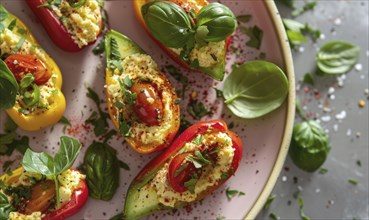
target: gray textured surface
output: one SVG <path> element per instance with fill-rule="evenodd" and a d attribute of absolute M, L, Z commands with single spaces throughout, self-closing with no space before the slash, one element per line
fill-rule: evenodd
<path fill-rule="evenodd" d="M 344 1 L 332 0 L 318 0 L 317 7 L 312 11 L 308 12 L 294 19 L 303 23 L 307 22 L 312 27 L 320 29 L 324 36 L 315 44 L 311 41 L 305 44 L 297 50 L 293 51 L 293 55 L 297 86 L 297 95 L 304 103 L 303 107 L 311 119 L 316 118 L 321 121 L 321 125 L 329 132 L 331 144 L 331 151 L 327 160 L 323 166 L 329 171 L 325 174 L 316 173 L 307 173 L 298 169 L 288 157 L 285 163 L 285 168 L 282 172 L 272 193 L 277 195 L 270 207 L 259 214 L 258 219 L 270 219 L 270 213 L 274 213 L 281 219 L 301 219 L 298 200 L 293 195 L 297 191 L 304 201 L 304 210 L 306 215 L 313 219 L 368 219 L 369 212 L 368 203 L 368 68 L 369 51 L 368 46 L 368 15 L 369 1 L 348 0 Z M 315 71 L 315 55 L 318 47 L 329 41 L 342 40 L 358 45 L 361 49 L 360 59 L 356 67 L 347 74 L 337 77 L 319 77 L 314 75 L 316 85 L 310 86 L 301 82 L 305 73 Z M 282 17 L 290 18 L 291 10 L 283 5 L 277 3 Z M 361 109 L 358 105 L 359 100 L 364 100 L 367 105 Z M 357 185 L 349 184 L 348 179 L 354 179 L 358 181 Z M 303 5 L 304 1 L 295 1 L 299 7 Z M 329 108 L 332 112 L 324 112 L 323 107 Z M 313 96 L 315 88 L 320 97 Z M 343 116 L 345 112 L 346 116 L 342 120 L 335 117 Z M 356 163 L 359 159 L 361 166 Z"/>

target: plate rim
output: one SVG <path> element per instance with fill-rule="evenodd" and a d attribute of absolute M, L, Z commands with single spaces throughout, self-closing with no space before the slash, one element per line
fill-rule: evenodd
<path fill-rule="evenodd" d="M 286 71 L 289 82 L 289 90 L 287 103 L 286 122 L 283 134 L 284 133 L 277 158 L 269 177 L 260 194 L 254 203 L 249 211 L 243 219 L 255 219 L 263 207 L 265 203 L 273 189 L 280 174 L 285 161 L 286 157 L 288 153 L 290 143 L 292 135 L 293 128 L 295 115 L 295 78 L 293 62 L 290 45 L 289 45 L 287 36 L 278 10 L 276 6 L 274 1 L 268 0 L 264 0 L 263 3 L 269 15 L 272 19 L 272 24 L 277 35 L 279 44 L 282 49 L 283 62 L 285 71 Z"/>

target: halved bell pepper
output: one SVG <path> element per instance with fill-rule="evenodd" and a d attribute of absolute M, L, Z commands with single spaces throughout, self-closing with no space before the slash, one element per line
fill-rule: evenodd
<path fill-rule="evenodd" d="M 214 79 L 219 81 L 223 81 L 225 70 L 225 63 L 226 53 L 229 46 L 232 35 L 226 38 L 224 47 L 221 56 L 217 58 L 218 62 L 214 66 L 208 67 L 200 67 L 202 66 L 195 67 L 191 67 L 190 64 L 182 60 L 179 55 L 169 48 L 163 44 L 152 35 L 145 22 L 141 10 L 144 5 L 148 3 L 156 1 L 157 0 L 133 0 L 133 5 L 135 14 L 138 20 L 146 31 L 159 46 L 175 61 L 180 65 L 185 68 L 199 71 L 205 73 Z M 192 8 L 196 14 L 198 11 L 209 3 L 207 0 L 197 0 L 193 1 L 185 0 L 167 0 L 179 5 L 181 7 L 188 13 Z"/>
<path fill-rule="evenodd" d="M 200 200 L 216 189 L 225 182 L 231 176 L 235 173 L 239 165 L 242 155 L 242 143 L 239 137 L 234 133 L 228 129 L 226 123 L 220 119 L 206 122 L 200 122 L 191 126 L 175 139 L 171 146 L 159 155 L 150 161 L 137 175 L 132 182 L 128 190 L 125 203 L 124 214 L 124 219 L 135 219 L 157 211 L 182 207 L 189 204 Z M 178 188 L 178 184 L 173 185 L 171 179 L 172 173 L 176 183 L 186 181 L 186 176 L 198 175 L 200 170 L 190 164 L 184 162 L 187 157 L 192 157 L 194 152 L 183 152 L 186 143 L 191 143 L 201 144 L 202 140 L 199 135 L 213 134 L 220 133 L 225 133 L 232 141 L 231 146 L 234 150 L 234 155 L 229 167 L 224 176 L 220 179 L 216 180 L 215 184 L 206 188 L 202 191 L 198 192 L 196 199 L 190 202 L 177 201 L 173 207 L 166 206 L 159 202 L 157 191 L 151 184 L 154 179 L 160 170 L 164 169 L 168 169 L 166 174 L 168 179 L 164 180 L 160 179 L 156 184 L 169 181 L 169 187 L 180 193 L 186 192 Z M 206 153 L 202 151 L 203 158 L 208 158 L 205 160 L 214 160 L 214 152 L 222 146 L 217 145 Z M 172 170 L 172 166 L 179 169 Z"/>
<path fill-rule="evenodd" d="M 20 39 L 18 43 L 15 47 L 19 47 L 16 51 L 14 50 L 9 54 L 0 54 L 5 59 L 5 63 L 15 76 L 18 82 L 23 78 L 25 74 L 30 73 L 34 74 L 36 84 L 45 84 L 45 77 L 52 81 L 53 87 L 51 96 L 53 101 L 47 108 L 27 114 L 23 111 L 18 101 L 17 100 L 14 106 L 6 110 L 8 114 L 19 127 L 27 131 L 35 131 L 57 123 L 63 115 L 66 107 L 66 103 L 65 98 L 61 90 L 62 82 L 62 76 L 60 70 L 54 61 L 40 46 L 30 31 L 22 21 L 10 13 L 0 4 L 0 9 L 7 14 L 7 15 L 3 23 L 6 28 L 2 32 L 10 31 Z M 32 55 L 26 54 L 22 48 L 23 44 L 27 44 L 35 50 L 39 52 Z M 15 26 L 10 30 L 11 25 L 10 24 L 15 22 Z M 38 75 L 41 68 L 41 75 Z M 22 44 L 19 43 L 23 40 Z M 44 58 L 40 58 L 41 55 Z"/>
<path fill-rule="evenodd" d="M 26 0 L 26 1 L 30 8 L 39 19 L 39 20 L 44 27 L 49 36 L 57 46 L 66 51 L 71 52 L 76 52 L 82 50 L 86 46 L 93 44 L 102 31 L 102 23 L 101 10 L 100 13 L 100 23 L 99 21 L 100 30 L 96 36 L 95 40 L 88 42 L 88 44 L 83 46 L 79 46 L 73 38 L 73 36 L 67 29 L 63 24 L 62 19 L 68 19 L 64 16 L 57 16 L 51 7 L 44 5 L 49 3 L 45 0 Z M 81 28 L 74 31 L 85 31 Z M 76 1 L 78 2 L 82 2 L 86 3 L 86 1 Z"/>
<path fill-rule="evenodd" d="M 134 42 L 125 36 L 111 29 L 106 35 L 105 44 L 105 50 L 107 66 L 106 71 L 106 89 L 108 109 L 109 114 L 114 124 L 132 148 L 138 152 L 145 154 L 160 150 L 169 146 L 179 128 L 180 122 L 180 112 L 179 105 L 176 103 L 177 97 L 173 87 L 163 73 L 161 73 L 155 62 Z M 126 65 L 132 65 L 126 68 L 123 65 L 126 59 L 131 59 Z M 137 64 L 136 69 L 132 70 L 133 66 Z M 112 92 L 112 88 L 117 88 L 113 91 Z M 141 130 L 137 130 L 140 126 Z"/>
<path fill-rule="evenodd" d="M 62 205 L 59 209 L 53 210 L 49 210 L 48 207 L 42 207 L 45 203 L 50 204 L 49 200 L 53 200 L 55 198 L 51 195 L 55 195 L 55 187 L 50 185 L 54 184 L 50 180 L 46 180 L 42 182 L 37 183 L 31 187 L 31 197 L 28 199 L 22 199 L 20 204 L 17 205 L 27 211 L 27 203 L 29 207 L 31 201 L 34 209 L 35 207 L 45 210 L 40 212 L 43 214 L 42 219 L 55 220 L 63 220 L 75 214 L 86 204 L 88 197 L 88 189 L 86 184 L 85 179 L 81 179 L 78 187 L 72 192 L 71 199 L 67 202 Z M 17 182 L 24 170 L 21 166 L 9 174 L 4 174 L 0 179 L 7 186 L 11 186 L 12 184 Z"/>

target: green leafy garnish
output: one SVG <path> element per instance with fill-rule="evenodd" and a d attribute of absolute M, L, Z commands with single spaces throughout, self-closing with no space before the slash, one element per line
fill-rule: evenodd
<path fill-rule="evenodd" d="M 175 79 L 182 84 L 182 95 L 180 96 L 184 97 L 185 92 L 188 85 L 188 78 L 180 73 L 179 72 L 173 65 L 168 65 L 165 67 L 168 73 Z"/>
<path fill-rule="evenodd" d="M 237 196 L 241 196 L 245 195 L 245 193 L 241 191 L 237 190 L 231 189 L 228 187 L 225 192 L 228 199 L 229 200 L 230 200 L 234 197 Z"/>
<path fill-rule="evenodd" d="M 222 98 L 223 96 L 223 91 L 214 86 L 212 87 L 216 92 L 216 97 L 218 98 Z"/>
<path fill-rule="evenodd" d="M 230 75 L 226 79 L 224 85 L 223 93 L 227 107 L 237 116 L 243 118 L 256 118 L 264 115 L 274 110 L 282 105 L 288 93 L 288 81 L 286 76 L 282 70 L 279 67 L 272 63 L 264 61 L 250 61 L 234 69 Z"/>
<path fill-rule="evenodd" d="M 307 11 L 312 10 L 316 7 L 317 3 L 316 1 L 309 1 L 311 2 L 306 2 L 303 6 L 303 7 L 295 9 L 295 10 L 291 12 L 293 13 L 291 13 L 293 17 L 296 17 L 301 15 Z"/>
<path fill-rule="evenodd" d="M 348 178 L 348 182 L 353 185 L 357 185 L 358 183 L 359 182 L 355 179 L 350 178 L 349 180 Z"/>
<path fill-rule="evenodd" d="M 10 212 L 18 210 L 14 207 L 13 207 L 8 199 L 8 197 L 0 191 L 0 219 L 9 219 L 9 216 Z M 1 7 L 0 9 L 0 17 L 1 15 Z"/>
<path fill-rule="evenodd" d="M 174 172 L 174 177 L 176 177 L 183 171 L 187 168 L 189 164 L 188 163 L 184 163 L 180 166 L 181 167 Z"/>
<path fill-rule="evenodd" d="M 208 115 L 212 114 L 212 111 L 206 107 L 205 106 L 202 102 L 198 102 L 197 100 L 191 100 L 190 104 L 189 102 L 189 107 L 187 109 L 188 113 L 192 116 L 197 119 L 200 119 L 205 116 Z"/>
<path fill-rule="evenodd" d="M 13 30 L 16 25 L 16 21 L 18 20 L 14 19 L 9 23 L 8 28 L 9 30 L 13 31 Z"/>
<path fill-rule="evenodd" d="M 321 47 L 317 54 L 317 65 L 320 71 L 324 74 L 342 74 L 348 72 L 357 62 L 359 58 L 360 50 L 358 46 L 345 42 L 341 41 L 333 41 L 327 43 Z"/>
<path fill-rule="evenodd" d="M 269 216 L 271 219 L 275 220 L 279 220 L 280 218 L 274 213 L 270 213 Z"/>
<path fill-rule="evenodd" d="M 16 97 L 18 90 L 18 84 L 14 76 L 5 63 L 0 58 L 0 109 L 6 109 L 10 108 L 14 106 L 16 101 Z"/>
<path fill-rule="evenodd" d="M 126 119 L 125 121 L 121 112 L 119 115 L 118 123 L 119 121 L 119 132 L 125 137 L 129 137 L 129 134 L 131 127 L 127 122 Z"/>
<path fill-rule="evenodd" d="M 17 54 L 19 50 L 23 45 L 26 39 L 27 35 L 28 34 L 24 34 L 20 39 L 14 48 L 12 52 L 12 54 Z"/>
<path fill-rule="evenodd" d="M 200 145 L 202 143 L 203 139 L 203 135 L 200 135 L 196 136 L 196 137 L 192 142 L 197 145 Z"/>
<path fill-rule="evenodd" d="M 271 204 L 274 200 L 276 197 L 276 195 L 272 194 L 274 195 L 269 195 L 269 196 L 266 202 L 263 207 L 264 211 L 265 210 L 269 208 Z"/>
<path fill-rule="evenodd" d="M 120 163 L 117 157 L 117 151 L 110 146 L 106 143 L 100 143 L 94 141 L 88 148 L 85 155 L 84 160 L 84 166 L 86 170 L 86 180 L 89 190 L 89 195 L 93 198 L 107 201 L 112 199 L 119 185 Z"/>
<path fill-rule="evenodd" d="M 300 215 L 303 220 L 310 220 L 310 219 L 304 212 L 304 208 L 303 210 L 304 204 L 302 197 L 300 196 L 298 199 L 299 206 L 300 210 Z"/>
<path fill-rule="evenodd" d="M 89 123 L 93 125 L 94 127 L 94 133 L 97 137 L 98 136 L 102 135 L 107 132 L 108 128 L 108 125 L 107 120 L 108 114 L 105 112 L 103 112 L 100 106 L 101 103 L 99 98 L 96 92 L 89 87 L 87 89 L 87 97 L 88 97 L 94 101 L 98 109 L 98 113 L 94 111 L 91 115 L 86 121 L 86 123 Z"/>
<path fill-rule="evenodd" d="M 76 159 L 80 151 L 81 146 L 78 140 L 69 137 L 63 136 L 60 139 L 60 146 L 58 151 L 54 157 L 44 152 L 40 153 L 35 152 L 28 148 L 25 153 L 22 162 L 22 166 L 26 171 L 35 173 L 39 173 L 53 179 L 55 184 L 56 194 L 56 208 L 60 208 L 59 184 L 57 176 L 71 167 Z"/>
<path fill-rule="evenodd" d="M 190 162 L 194 165 L 196 169 L 202 168 L 202 167 L 210 164 L 212 162 L 209 159 L 205 158 L 199 150 L 196 150 L 194 153 L 194 155 L 187 156 L 186 159 L 186 160 Z"/>
<path fill-rule="evenodd" d="M 246 42 L 246 45 L 253 48 L 260 49 L 261 44 L 262 42 L 263 36 L 263 32 L 259 27 L 255 25 L 255 26 L 247 28 L 245 27 L 241 27 L 241 31 L 247 35 L 250 38 L 249 41 Z"/>
<path fill-rule="evenodd" d="M 198 178 L 195 176 L 191 176 L 191 177 L 188 181 L 184 182 L 184 186 L 192 193 L 195 193 L 195 188 L 198 181 Z"/>
<path fill-rule="evenodd" d="M 304 83 L 314 85 L 314 79 L 312 74 L 310 73 L 306 73 L 303 78 L 303 81 Z"/>
<path fill-rule="evenodd" d="M 98 55 L 104 53 L 105 49 L 105 40 L 104 38 L 95 46 L 97 47 L 93 48 L 92 52 L 96 55 Z"/>

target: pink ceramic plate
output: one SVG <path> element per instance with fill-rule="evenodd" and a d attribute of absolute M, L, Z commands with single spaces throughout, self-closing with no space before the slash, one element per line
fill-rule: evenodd
<path fill-rule="evenodd" d="M 213 219 L 222 215 L 228 219 L 255 218 L 275 184 L 287 154 L 294 118 L 294 79 L 291 55 L 280 17 L 273 1 L 237 0 L 225 0 L 221 2 L 230 7 L 236 15 L 252 15 L 252 20 L 239 26 L 248 27 L 257 26 L 264 31 L 260 50 L 245 46 L 249 38 L 238 29 L 231 46 L 238 48 L 241 53 L 229 53 L 227 57 L 229 61 L 227 65 L 229 70 L 234 62 L 241 63 L 248 60 L 260 59 L 260 54 L 265 53 L 265 60 L 273 62 L 282 68 L 286 73 L 290 81 L 289 95 L 285 103 L 277 110 L 263 117 L 252 120 L 244 120 L 232 115 L 220 98 L 216 98 L 213 86 L 222 87 L 222 83 L 217 83 L 205 75 L 180 69 L 183 74 L 189 78 L 190 84 L 181 103 L 181 112 L 189 121 L 196 122 L 188 114 L 186 110 L 190 95 L 195 92 L 198 100 L 203 100 L 205 105 L 215 111 L 212 116 L 205 116 L 202 120 L 222 118 L 229 124 L 233 122 L 233 130 L 242 137 L 244 145 L 244 153 L 239 170 L 229 181 L 201 202 L 174 212 L 162 212 L 147 217 L 163 219 L 181 218 L 191 219 L 195 217 L 203 219 Z M 94 136 L 91 125 L 85 125 L 85 121 L 97 107 L 86 95 L 86 86 L 93 88 L 99 95 L 101 99 L 105 101 L 104 86 L 104 59 L 91 53 L 93 46 L 78 53 L 67 53 L 62 51 L 54 45 L 39 22 L 22 0 L 1 0 L 2 4 L 12 13 L 22 19 L 31 30 L 44 49 L 52 56 L 59 66 L 63 75 L 63 91 L 67 100 L 67 110 L 65 115 L 73 124 L 63 132 L 63 125 L 59 124 L 34 133 L 28 133 L 18 130 L 19 134 L 28 135 L 33 149 L 39 151 L 43 150 L 54 153 L 60 136 L 64 134 L 76 137 L 83 143 L 83 149 L 74 166 L 81 164 L 85 150 L 93 140 L 99 140 Z M 118 158 L 130 165 L 130 171 L 121 170 L 120 187 L 112 200 L 107 202 L 90 199 L 87 204 L 74 218 L 79 219 L 107 219 L 122 211 L 127 189 L 131 181 L 142 167 L 151 159 L 154 155 L 140 155 L 131 149 L 120 136 L 114 136 L 109 144 L 119 151 Z M 147 35 L 135 18 L 133 13 L 132 2 L 128 0 L 106 1 L 105 8 L 109 14 L 111 28 L 123 33 L 135 41 L 163 67 L 169 64 L 175 65 L 159 47 Z M 245 195 L 228 200 L 225 193 L 226 187 L 243 191 Z M 168 76 L 173 85 L 179 89 L 183 87 L 174 78 Z M 2 127 L 5 120 L 5 114 L 3 111 L 0 116 Z M 10 158 L 0 157 L 0 165 Z M 10 159 L 20 159 L 20 155 L 14 154 Z"/>

